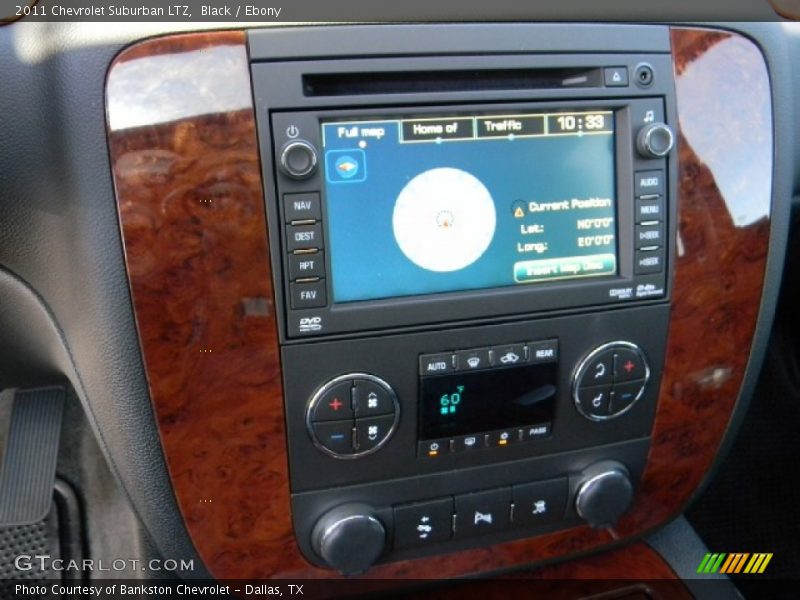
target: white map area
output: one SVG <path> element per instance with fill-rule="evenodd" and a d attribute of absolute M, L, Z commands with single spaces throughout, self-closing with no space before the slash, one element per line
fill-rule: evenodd
<path fill-rule="evenodd" d="M 393 214 L 393 228 L 395 239 L 406 257 L 421 268 L 436 272 L 450 272 L 465 268 L 481 257 L 492 241 L 496 227 L 496 217 L 495 206 L 489 191 L 479 179 L 465 171 L 453 168 L 436 168 L 422 173 L 410 180 L 398 195 Z"/>

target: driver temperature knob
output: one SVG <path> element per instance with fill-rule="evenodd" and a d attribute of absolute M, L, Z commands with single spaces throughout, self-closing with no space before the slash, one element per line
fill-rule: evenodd
<path fill-rule="evenodd" d="M 633 487 L 627 470 L 622 464 L 612 461 L 606 461 L 591 466 L 582 473 L 582 480 L 578 487 L 578 491 L 575 502 L 576 513 L 594 528 L 610 526 L 614 524 L 630 506 L 633 496 Z"/>
<path fill-rule="evenodd" d="M 372 507 L 358 502 L 339 506 L 324 514 L 317 522 L 312 531 L 311 541 L 314 551 L 331 567 L 346 575 L 356 574 L 367 570 L 383 552 L 386 539 L 386 532 L 383 524 L 377 517 Z"/>

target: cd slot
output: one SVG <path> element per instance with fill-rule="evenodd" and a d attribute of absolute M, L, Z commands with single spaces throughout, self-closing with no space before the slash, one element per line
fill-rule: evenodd
<path fill-rule="evenodd" d="M 378 72 L 355 72 L 312 74 L 302 75 L 303 92 L 306 97 L 328 97 L 357 95 L 396 94 L 432 92 L 459 92 L 481 90 L 534 90 L 603 87 L 602 69 L 598 68 L 571 67 L 566 68 L 512 69 L 490 69 Z"/>

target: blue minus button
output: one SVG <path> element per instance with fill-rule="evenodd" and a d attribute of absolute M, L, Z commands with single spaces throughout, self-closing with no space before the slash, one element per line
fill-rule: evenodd
<path fill-rule="evenodd" d="M 353 444 L 353 424 L 351 420 L 332 421 L 316 422 L 312 424 L 314 436 L 319 445 L 332 453 L 339 455 L 346 455 L 353 454 L 355 450 Z"/>

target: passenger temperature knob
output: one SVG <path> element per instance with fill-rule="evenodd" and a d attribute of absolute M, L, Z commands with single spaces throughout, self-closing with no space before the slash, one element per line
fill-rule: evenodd
<path fill-rule="evenodd" d="M 339 506 L 324 514 L 317 522 L 312 531 L 312 546 L 315 552 L 331 567 L 346 575 L 361 573 L 369 568 L 384 550 L 386 535 L 385 527 L 368 504 L 352 503 Z"/>
<path fill-rule="evenodd" d="M 667 125 L 663 123 L 652 123 L 641 128 L 637 137 L 637 148 L 641 155 L 647 158 L 662 158 L 668 155 L 674 145 L 674 134 L 671 128 Z"/>
<path fill-rule="evenodd" d="M 633 496 L 633 487 L 627 469 L 619 463 L 611 461 L 594 464 L 582 473 L 583 479 L 579 485 L 575 503 L 577 514 L 593 527 L 597 528 L 613 525 L 626 511 L 630 506 Z"/>

